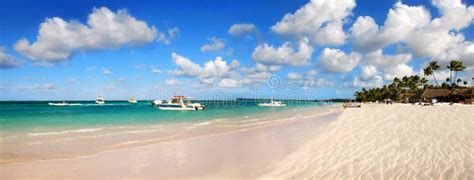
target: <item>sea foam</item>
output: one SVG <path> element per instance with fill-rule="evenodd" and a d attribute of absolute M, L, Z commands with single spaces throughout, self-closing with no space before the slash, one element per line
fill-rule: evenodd
<path fill-rule="evenodd" d="M 38 136 L 51 135 L 55 135 L 71 133 L 82 133 L 93 132 L 103 130 L 103 128 L 86 128 L 84 129 L 77 129 L 73 130 L 57 131 L 48 132 L 34 133 L 30 133 L 27 135 L 32 136 Z"/>

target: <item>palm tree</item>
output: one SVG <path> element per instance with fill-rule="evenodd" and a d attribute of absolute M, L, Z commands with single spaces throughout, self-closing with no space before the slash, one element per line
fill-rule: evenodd
<path fill-rule="evenodd" d="M 426 88 L 424 87 L 428 84 L 428 80 L 425 78 L 421 78 L 420 82 L 420 86 L 423 88 Z"/>
<path fill-rule="evenodd" d="M 451 60 L 448 66 L 447 67 L 450 71 L 450 73 L 449 80 L 451 86 L 453 84 L 452 77 L 452 72 L 454 71 L 456 64 L 457 60 Z M 445 80 L 448 81 L 448 78 Z"/>
<path fill-rule="evenodd" d="M 458 85 L 458 84 L 462 82 L 461 78 L 458 78 L 456 82 L 457 87 Z"/>
<path fill-rule="evenodd" d="M 456 64 L 455 69 L 454 67 L 455 75 L 455 79 L 457 78 L 457 74 L 460 70 L 461 72 L 463 71 L 467 68 L 466 67 L 463 63 L 462 61 L 458 61 Z M 457 83 L 459 83 L 458 81 Z"/>
<path fill-rule="evenodd" d="M 457 75 L 458 70 L 459 71 L 464 71 L 466 69 L 466 65 L 465 67 L 462 62 L 457 60 L 453 60 L 449 62 L 451 63 L 446 67 L 450 70 L 450 75 L 451 85 L 455 84 L 456 79 Z M 452 77 L 452 73 L 455 72 L 455 75 L 453 79 Z"/>
<path fill-rule="evenodd" d="M 417 91 L 420 84 L 420 82 L 421 78 L 417 75 L 413 76 L 411 76 L 409 77 L 410 81 L 410 88 L 412 92 L 413 92 Z"/>
<path fill-rule="evenodd" d="M 438 63 L 437 61 L 432 61 L 430 62 L 428 68 L 429 66 L 432 72 L 432 74 L 437 85 L 438 87 L 439 85 L 436 78 L 435 73 L 435 71 L 439 70 L 441 67 Z"/>
<path fill-rule="evenodd" d="M 432 75 L 433 75 L 433 71 L 431 67 L 429 66 L 423 69 L 423 71 L 425 76 L 428 77 Z"/>

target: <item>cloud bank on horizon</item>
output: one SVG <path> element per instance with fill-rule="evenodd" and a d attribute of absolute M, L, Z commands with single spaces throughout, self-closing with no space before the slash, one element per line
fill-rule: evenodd
<path fill-rule="evenodd" d="M 278 21 L 269 27 L 261 26 L 256 22 L 231 22 L 224 32 L 211 32 L 205 37 L 200 38 L 200 46 L 192 47 L 200 53 L 215 57 L 209 60 L 197 59 L 203 57 L 188 50 L 174 47 L 173 41 L 177 38 L 184 39 L 193 34 L 183 33 L 184 27 L 171 27 L 163 32 L 150 23 L 134 16 L 125 9 L 112 10 L 107 7 L 93 8 L 85 23 L 75 20 L 65 20 L 60 17 L 47 17 L 40 25 L 35 39 L 20 37 L 11 46 L 1 43 L 0 54 L 0 69 L 8 71 L 25 68 L 42 68 L 38 66 L 61 68 L 63 62 L 75 61 L 74 57 L 84 54 L 117 49 L 146 49 L 146 45 L 161 44 L 159 48 L 166 49 L 168 59 L 163 59 L 151 65 L 136 64 L 136 70 L 149 66 L 151 72 L 157 76 L 165 76 L 159 84 L 171 87 L 182 87 L 191 83 L 193 88 L 225 90 L 252 88 L 264 84 L 272 74 L 279 74 L 285 87 L 298 88 L 306 91 L 317 88 L 325 88 L 348 89 L 347 96 L 357 88 L 380 86 L 397 77 L 417 74 L 422 76 L 422 67 L 432 60 L 436 60 L 444 65 L 452 59 L 460 59 L 467 67 L 466 72 L 460 75 L 469 82 L 474 75 L 474 42 L 464 35 L 474 21 L 474 5 L 463 4 L 461 0 L 432 0 L 431 4 L 409 5 L 399 1 L 395 2 L 382 18 L 363 15 L 354 15 L 354 10 L 360 8 L 355 0 L 312 0 L 299 8 L 281 15 Z M 23 89 L 58 90 L 57 86 L 50 83 L 43 83 Z M 106 66 L 94 67 L 90 71 L 100 70 L 106 77 L 120 73 Z M 236 55 L 235 51 L 239 49 L 236 40 L 252 50 L 244 55 Z M 0 88 L 5 92 L 14 91 L 15 87 L 3 82 Z M 440 71 L 435 74 L 440 79 L 447 77 L 448 71 Z M 63 80 L 76 84 L 81 83 L 74 76 Z M 130 74 L 118 74 L 129 80 L 133 79 Z M 111 85 L 104 85 L 105 89 L 112 90 Z M 154 52 L 150 51 L 134 52 L 145 54 Z M 136 75 L 135 82 L 144 77 Z M 383 19 L 383 23 L 377 23 L 376 19 Z M 246 57 L 240 60 L 233 56 Z M 127 81 L 122 78 L 122 84 Z M 438 12 L 432 14 L 433 9 Z"/>

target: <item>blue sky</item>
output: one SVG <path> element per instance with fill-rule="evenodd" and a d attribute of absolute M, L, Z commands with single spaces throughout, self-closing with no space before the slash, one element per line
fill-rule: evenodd
<path fill-rule="evenodd" d="M 473 22 L 474 14 L 474 1 L 415 0 L 411 1 L 342 0 L 338 1 L 322 0 L 304 1 L 300 0 L 226 1 L 196 1 L 186 0 L 149 2 L 143 1 L 27 1 L 0 1 L 0 100 L 94 99 L 98 95 L 103 95 L 108 99 L 126 99 L 132 95 L 142 99 L 165 98 L 174 94 L 183 94 L 203 99 L 230 99 L 240 97 L 269 97 L 273 95 L 282 98 L 317 99 L 330 98 L 350 98 L 355 91 L 363 87 L 373 87 L 389 83 L 391 79 L 405 75 L 420 74 L 420 67 L 434 58 L 444 64 L 451 59 L 461 59 L 469 68 L 459 75 L 467 81 L 473 76 L 474 66 Z M 268 85 L 268 79 L 278 80 L 278 86 L 272 90 Z M 447 76 L 447 71 L 441 71 L 436 74 L 441 80 Z"/>

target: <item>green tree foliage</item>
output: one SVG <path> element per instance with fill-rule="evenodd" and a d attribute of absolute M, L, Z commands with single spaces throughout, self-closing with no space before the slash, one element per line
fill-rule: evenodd
<path fill-rule="evenodd" d="M 368 90 L 364 88 L 359 92 L 355 92 L 356 100 L 362 102 L 370 102 L 381 101 L 387 99 L 398 100 L 401 94 L 416 94 L 422 92 L 424 88 L 427 84 L 428 80 L 417 75 L 411 76 L 405 76 L 401 79 L 397 78 L 394 78 L 393 82 L 390 84 Z"/>
<path fill-rule="evenodd" d="M 441 66 L 439 65 L 437 61 L 433 61 L 428 64 L 428 66 L 423 69 L 424 78 L 417 75 L 409 76 L 405 76 L 400 79 L 395 77 L 392 83 L 388 85 L 384 85 L 383 87 L 378 87 L 368 90 L 364 88 L 360 91 L 355 92 L 355 96 L 357 101 L 362 102 L 370 102 L 381 101 L 385 99 L 399 100 L 401 94 L 421 94 L 425 88 L 459 88 L 459 85 L 462 81 L 465 86 L 469 85 L 466 80 L 463 82 L 461 78 L 457 78 L 458 72 L 463 72 L 466 68 L 462 61 L 452 60 L 447 67 L 450 71 L 450 77 L 447 78 L 445 82 L 439 85 L 435 75 L 435 71 L 440 70 Z M 429 77 L 432 75 L 437 85 L 429 85 L 428 80 L 424 77 Z"/>

